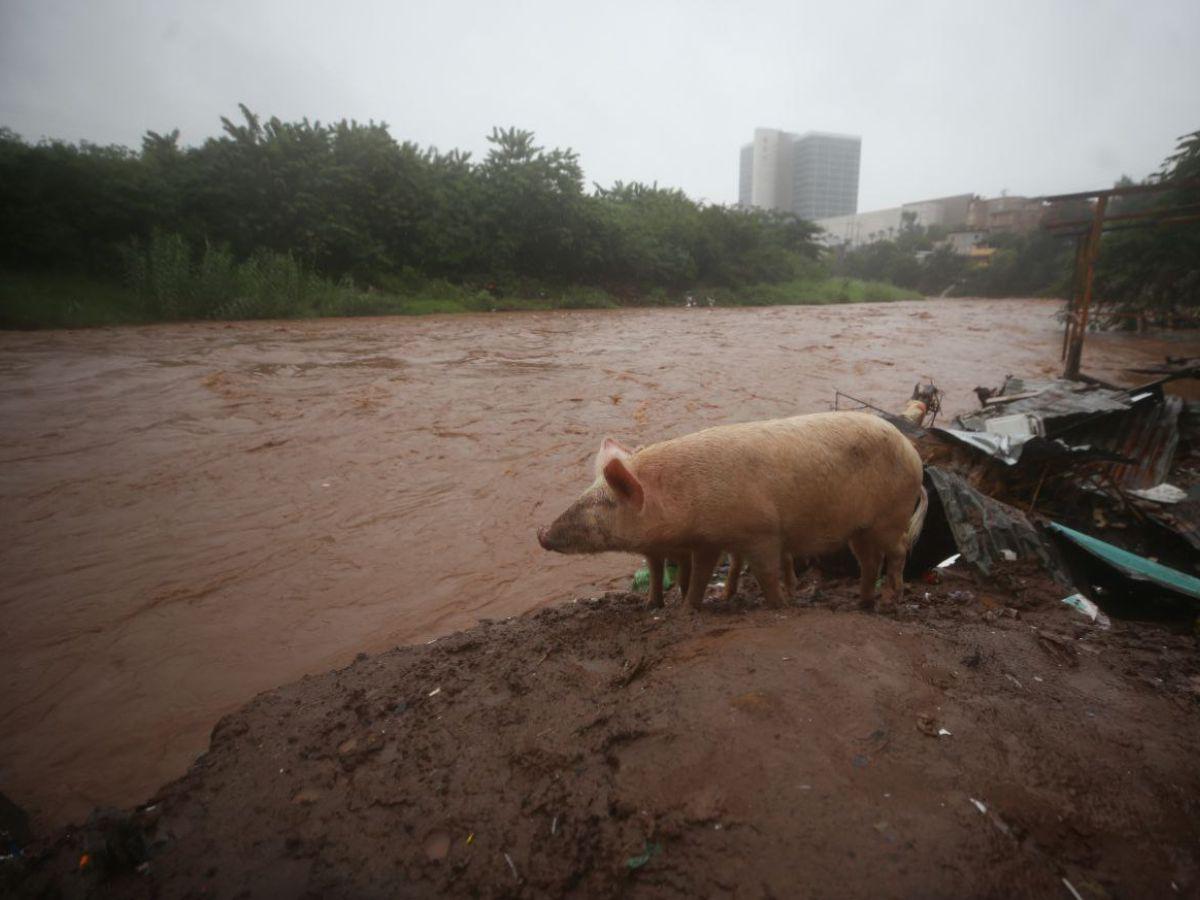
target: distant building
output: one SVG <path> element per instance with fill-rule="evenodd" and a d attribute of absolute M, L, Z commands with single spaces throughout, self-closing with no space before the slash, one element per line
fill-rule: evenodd
<path fill-rule="evenodd" d="M 966 226 L 974 196 L 969 193 L 909 203 L 896 207 L 862 213 L 816 219 L 816 223 L 824 230 L 823 241 L 828 245 L 847 245 L 854 247 L 895 238 L 905 226 L 906 221 L 921 227 L 939 226 L 948 230 L 955 230 Z"/>
<path fill-rule="evenodd" d="M 756 128 L 753 141 L 741 148 L 739 158 L 739 205 L 789 212 L 810 220 L 856 212 L 861 150 L 861 137 L 813 132 L 797 135 L 775 129 Z"/>
<path fill-rule="evenodd" d="M 1041 203 L 1024 197 L 1001 197 L 984 199 L 969 193 L 903 204 L 902 206 L 851 215 L 820 218 L 815 221 L 825 231 L 821 238 L 827 246 L 847 245 L 854 247 L 879 241 L 890 240 L 900 233 L 906 220 L 923 227 L 938 226 L 951 234 L 948 240 L 955 253 L 971 256 L 971 249 L 985 240 L 988 233 L 1026 233 L 1039 227 L 1044 213 Z"/>
<path fill-rule="evenodd" d="M 990 199 L 975 198 L 972 202 L 967 222 L 969 228 L 990 232 L 1027 233 L 1039 227 L 1044 214 L 1044 208 L 1040 201 L 1017 196 L 1003 196 Z"/>
<path fill-rule="evenodd" d="M 988 232 L 976 230 L 960 230 L 949 233 L 939 245 L 947 247 L 953 252 L 958 255 L 968 256 L 986 240 Z"/>

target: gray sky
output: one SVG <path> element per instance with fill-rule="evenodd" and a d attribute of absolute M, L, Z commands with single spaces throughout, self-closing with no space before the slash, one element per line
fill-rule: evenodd
<path fill-rule="evenodd" d="M 981 2 L 622 2 L 448 2 L 243 2 L 0 0 L 0 123 L 33 140 L 44 136 L 138 145 L 143 131 L 179 129 L 188 145 L 220 131 L 219 115 L 236 116 L 236 103 L 282 118 L 385 120 L 395 138 L 482 153 L 492 125 L 529 127 L 546 146 L 570 146 L 579 152 L 589 181 L 654 180 L 716 203 L 736 200 L 738 149 L 758 126 L 854 133 L 863 136 L 860 211 L 959 192 L 1038 194 L 1104 187 L 1123 173 L 1139 178 L 1155 170 L 1182 133 L 1200 129 L 1200 2 L 1196 0 Z"/>

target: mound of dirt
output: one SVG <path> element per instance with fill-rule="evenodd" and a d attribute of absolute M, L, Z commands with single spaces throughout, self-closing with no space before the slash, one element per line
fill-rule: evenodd
<path fill-rule="evenodd" d="M 637 595 L 612 594 L 480 626 L 421 647 L 404 647 L 261 695 L 215 727 L 209 752 L 146 805 L 130 813 L 99 813 L 86 825 L 32 845 L 10 886 L 32 896 L 47 890 L 129 896 L 614 896 L 1070 896 L 1064 878 L 1081 897 L 1172 895 L 1200 891 L 1200 670 L 1194 637 L 1154 625 L 1117 622 L 1106 632 L 1056 601 L 1062 593 L 1035 573 L 1013 569 L 986 583 L 952 572 L 938 585 L 914 584 L 899 611 L 859 612 L 848 579 L 781 611 L 762 608 L 753 596 L 732 605 L 711 601 L 703 612 L 649 611 Z"/>

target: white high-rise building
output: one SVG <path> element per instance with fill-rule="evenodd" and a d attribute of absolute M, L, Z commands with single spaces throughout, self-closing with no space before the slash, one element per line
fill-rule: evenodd
<path fill-rule="evenodd" d="M 791 212 L 802 218 L 811 220 L 855 213 L 857 208 L 861 137 L 814 132 L 797 135 L 775 129 L 756 128 L 753 141 L 741 148 L 739 160 L 739 205 Z"/>

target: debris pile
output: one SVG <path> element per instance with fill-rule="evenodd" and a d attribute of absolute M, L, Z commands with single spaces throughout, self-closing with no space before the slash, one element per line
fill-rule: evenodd
<path fill-rule="evenodd" d="M 910 561 L 910 577 L 955 552 L 985 575 L 998 560 L 1035 560 L 1066 588 L 1120 616 L 1195 615 L 1200 590 L 1200 456 L 1200 407 L 1164 391 L 1169 381 L 1200 376 L 1200 359 L 1169 359 L 1166 365 L 1144 371 L 1156 379 L 1132 388 L 1121 388 L 1089 378 L 1080 381 L 1026 379 L 1009 375 L 998 388 L 976 387 L 981 408 L 943 425 L 934 424 L 941 400 L 935 388 L 919 384 L 901 416 L 882 413 L 913 440 L 925 463 L 931 504 L 925 532 Z"/>

